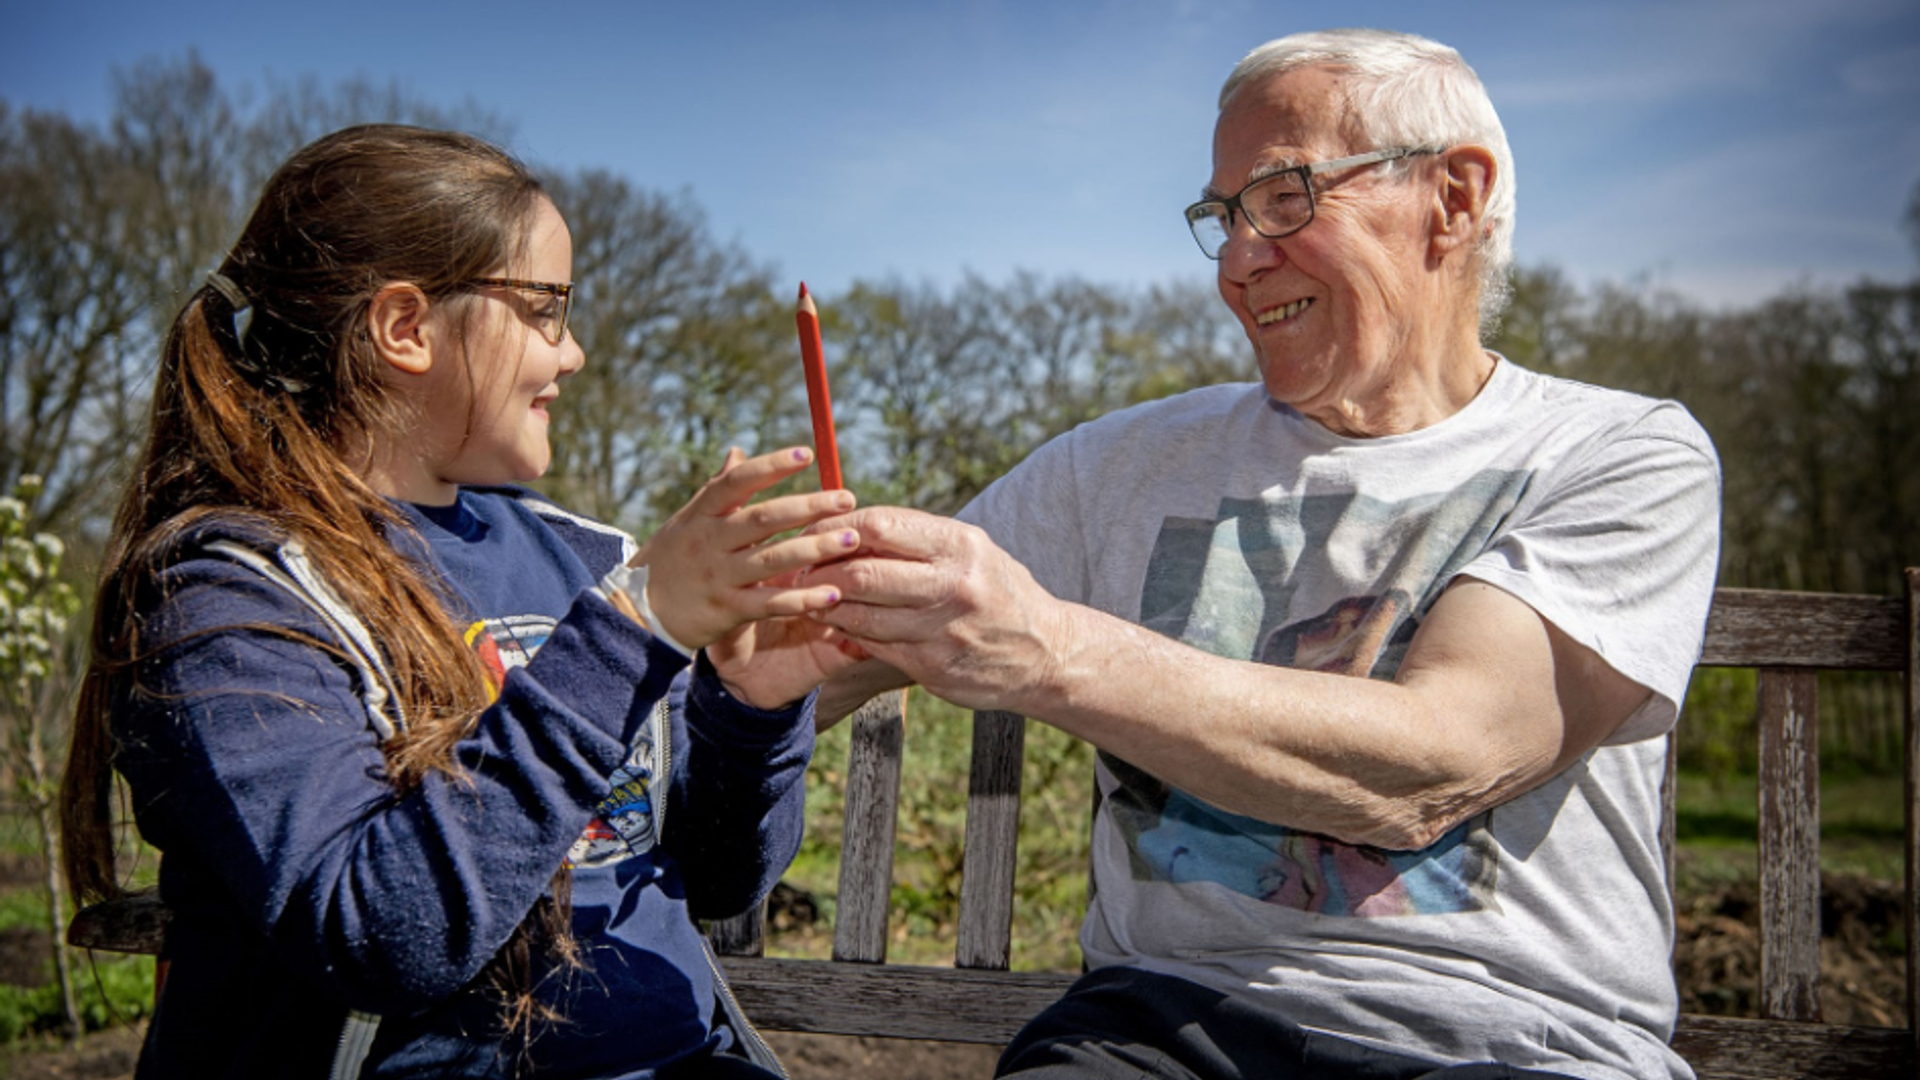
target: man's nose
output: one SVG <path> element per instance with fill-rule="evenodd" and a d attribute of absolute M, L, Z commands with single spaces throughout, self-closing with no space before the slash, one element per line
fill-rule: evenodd
<path fill-rule="evenodd" d="M 1280 242 L 1262 235 L 1253 229 L 1243 214 L 1234 214 L 1228 225 L 1227 239 L 1219 254 L 1220 272 L 1231 281 L 1244 282 L 1261 272 L 1284 264 L 1286 257 Z"/>

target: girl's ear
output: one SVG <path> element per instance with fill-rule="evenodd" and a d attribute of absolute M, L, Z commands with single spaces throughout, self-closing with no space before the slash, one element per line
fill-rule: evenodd
<path fill-rule="evenodd" d="M 415 284 L 396 282 L 382 286 L 368 307 L 368 328 L 374 347 L 383 360 L 400 372 L 412 375 L 426 374 L 432 367 L 435 336 L 428 322 L 431 302 Z"/>

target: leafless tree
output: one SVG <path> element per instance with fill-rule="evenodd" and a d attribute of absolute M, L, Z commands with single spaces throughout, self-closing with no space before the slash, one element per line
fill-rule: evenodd
<path fill-rule="evenodd" d="M 555 464 L 547 489 L 581 511 L 639 529 L 663 520 L 717 468 L 728 445 L 769 446 L 777 439 L 804 438 L 805 415 L 790 301 L 777 300 L 769 272 L 738 250 L 713 240 L 693 199 L 646 192 L 603 170 L 551 177 L 550 188 L 573 233 L 578 300 L 573 332 L 587 355 L 587 366 L 567 383 L 554 423 Z"/>

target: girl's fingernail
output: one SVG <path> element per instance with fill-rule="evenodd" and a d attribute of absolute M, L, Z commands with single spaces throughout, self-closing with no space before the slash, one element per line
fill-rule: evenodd
<path fill-rule="evenodd" d="M 851 548 L 857 545 L 858 541 L 858 537 L 856 533 L 852 531 L 845 531 L 840 536 L 840 541 L 843 547 Z"/>
<path fill-rule="evenodd" d="M 828 596 L 828 604 L 836 604 L 840 601 L 841 597 L 837 590 L 831 590 Z"/>
<path fill-rule="evenodd" d="M 803 462 L 807 460 L 808 452 L 802 448 L 796 448 L 792 453 L 793 460 L 797 462 Z"/>

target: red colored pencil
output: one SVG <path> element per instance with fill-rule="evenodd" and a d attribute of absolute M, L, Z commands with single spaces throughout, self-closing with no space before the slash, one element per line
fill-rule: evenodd
<path fill-rule="evenodd" d="M 823 490 L 844 488 L 841 475 L 827 378 L 824 366 L 817 308 L 803 281 L 799 290 L 796 319 L 812 421 L 817 461 Z"/>

